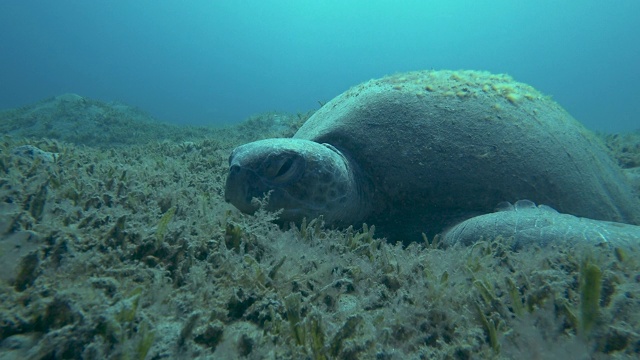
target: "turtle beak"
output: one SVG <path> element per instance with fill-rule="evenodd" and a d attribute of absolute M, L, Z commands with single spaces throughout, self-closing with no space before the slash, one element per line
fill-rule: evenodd
<path fill-rule="evenodd" d="M 230 168 L 225 187 L 225 201 L 232 204 L 241 211 L 245 213 L 251 214 L 258 210 L 256 206 L 252 204 L 253 197 L 257 196 L 258 189 L 255 189 L 252 185 L 258 182 L 257 176 L 253 172 L 241 167 L 240 165 L 234 164 L 230 166 Z"/>
<path fill-rule="evenodd" d="M 241 170 L 239 165 L 234 165 L 230 167 L 228 176 L 227 177 L 225 187 L 225 192 L 224 196 L 227 203 L 231 203 L 233 199 L 238 198 L 238 186 L 239 182 L 238 175 Z"/>

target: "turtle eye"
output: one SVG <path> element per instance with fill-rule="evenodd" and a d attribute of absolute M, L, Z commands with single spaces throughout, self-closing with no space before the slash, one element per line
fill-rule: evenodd
<path fill-rule="evenodd" d="M 280 170 L 279 168 L 277 175 L 276 173 L 276 178 L 279 177 L 281 177 L 287 173 L 291 168 L 293 164 L 294 160 L 292 158 L 288 158 L 282 165 L 281 163 Z"/>
<path fill-rule="evenodd" d="M 268 179 L 274 183 L 281 184 L 293 181 L 301 174 L 304 168 L 304 160 L 300 157 L 294 154 L 288 154 L 284 156 L 269 160 L 264 169 L 264 174 Z"/>

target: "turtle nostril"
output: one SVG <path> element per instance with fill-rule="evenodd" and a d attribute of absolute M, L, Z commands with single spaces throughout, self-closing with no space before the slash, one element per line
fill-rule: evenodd
<path fill-rule="evenodd" d="M 240 170 L 240 166 L 238 165 L 231 165 L 229 171 L 230 174 L 237 174 Z"/>

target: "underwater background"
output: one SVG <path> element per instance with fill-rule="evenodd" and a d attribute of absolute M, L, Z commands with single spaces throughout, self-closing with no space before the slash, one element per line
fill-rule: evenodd
<path fill-rule="evenodd" d="M 470 69 L 506 73 L 550 95 L 588 128 L 612 132 L 637 129 L 640 109 L 640 71 L 637 64 L 640 53 L 640 42 L 633 40 L 640 32 L 640 2 L 628 0 L 609 2 L 589 0 L 571 2 L 490 0 L 486 1 L 400 1 L 381 0 L 273 1 L 79 1 L 29 1 L 3 1 L 0 5 L 0 108 L 12 108 L 71 91 L 95 99 L 120 101 L 144 109 L 160 120 L 182 124 L 207 125 L 238 122 L 254 113 L 270 110 L 294 112 L 312 110 L 357 83 L 397 72 L 425 69 Z"/>
<path fill-rule="evenodd" d="M 591 130 L 596 150 L 608 153 L 640 195 L 639 49 L 640 3 L 636 1 L 599 2 L 505 1 L 45 1 L 0 1 L 0 359 L 498 359 L 638 359 L 640 348 L 640 230 L 636 242 L 600 242 L 602 234 L 586 233 L 595 242 L 559 242 L 515 250 L 503 236 L 483 237 L 472 246 L 448 246 L 437 235 L 404 245 L 383 237 L 373 222 L 338 230 L 320 217 L 293 224 L 275 225 L 279 214 L 261 209 L 249 216 L 225 201 L 225 184 L 229 171 L 229 155 L 236 146 L 263 139 L 291 137 L 324 103 L 371 78 L 421 69 L 472 69 L 507 75 L 480 74 L 493 80 L 476 93 L 495 91 L 505 106 L 494 106 L 489 114 L 497 117 L 523 108 L 519 101 L 550 101 L 549 97 L 513 92 L 529 85 L 506 86 L 497 80 L 526 82 L 550 97 Z M 425 92 L 468 100 L 466 89 L 455 93 L 464 72 L 454 71 L 441 89 L 426 85 Z"/>

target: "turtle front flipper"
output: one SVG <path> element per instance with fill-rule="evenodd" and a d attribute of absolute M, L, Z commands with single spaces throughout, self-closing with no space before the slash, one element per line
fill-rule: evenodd
<path fill-rule="evenodd" d="M 593 220 L 560 213 L 545 205 L 536 206 L 532 201 L 517 201 L 514 205 L 508 204 L 496 212 L 471 218 L 449 229 L 444 236 L 444 243 L 450 246 L 456 244 L 471 245 L 480 240 L 491 240 L 499 238 L 515 249 L 531 246 L 540 246 L 581 243 L 608 244 L 618 247 L 640 246 L 640 226 L 604 221 Z"/>

